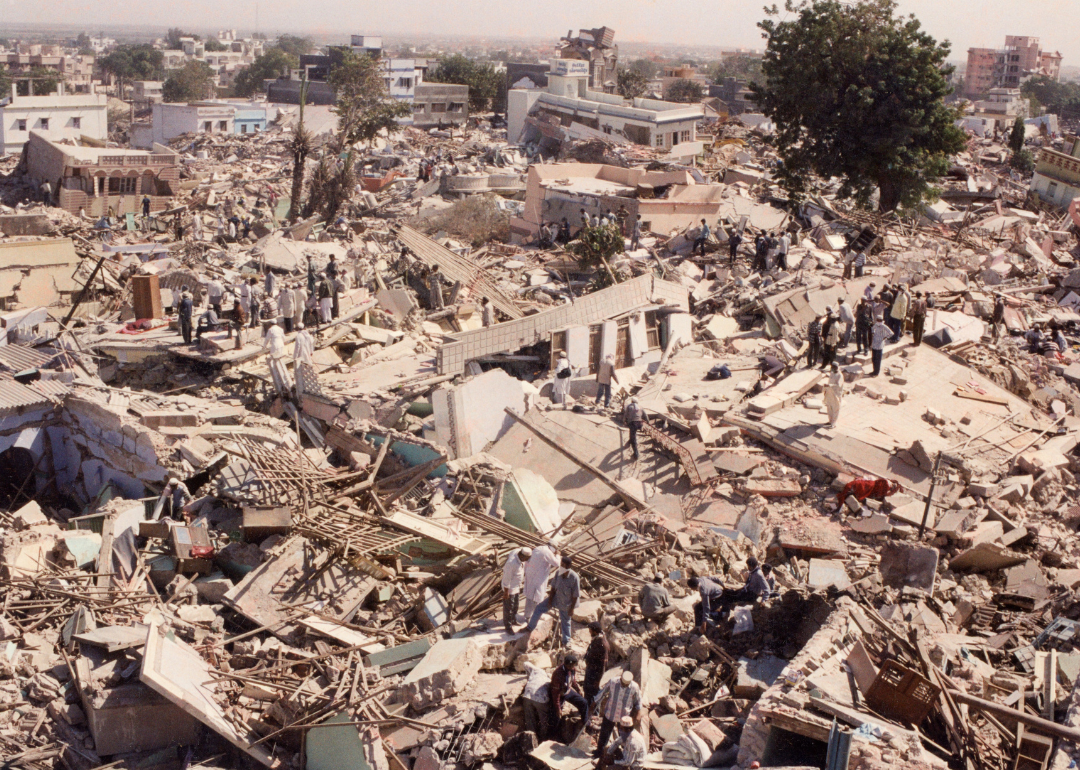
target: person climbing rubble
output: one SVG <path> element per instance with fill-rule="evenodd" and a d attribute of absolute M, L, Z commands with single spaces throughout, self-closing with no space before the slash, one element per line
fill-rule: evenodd
<path fill-rule="evenodd" d="M 629 719 L 632 727 L 641 716 L 642 702 L 641 691 L 630 670 L 624 670 L 619 677 L 610 679 L 599 692 L 593 701 L 593 707 L 601 713 L 602 720 L 593 757 L 598 758 L 603 756 L 615 725 L 621 725 L 624 719 Z"/>
<path fill-rule="evenodd" d="M 844 486 L 837 499 L 837 511 L 841 510 L 847 498 L 851 495 L 861 503 L 868 498 L 883 500 L 887 497 L 897 493 L 900 489 L 900 483 L 880 478 L 876 479 L 859 478 L 851 481 Z"/>
<path fill-rule="evenodd" d="M 517 616 L 522 589 L 524 584 L 525 566 L 532 556 L 532 548 L 523 547 L 515 550 L 508 556 L 502 572 L 501 586 L 503 594 L 503 622 L 505 631 L 509 634 L 515 633 L 513 626 L 517 621 Z"/>

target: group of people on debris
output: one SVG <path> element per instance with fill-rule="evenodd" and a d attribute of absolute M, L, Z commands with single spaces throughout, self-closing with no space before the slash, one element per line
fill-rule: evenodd
<path fill-rule="evenodd" d="M 274 347 L 274 329 L 280 330 L 281 335 L 303 332 L 305 325 L 312 327 L 330 323 L 340 315 L 340 295 L 349 288 L 349 276 L 332 254 L 325 268 L 317 272 L 313 261 L 308 259 L 306 280 L 289 281 L 280 279 L 275 272 L 267 268 L 261 280 L 254 276 L 241 279 L 236 285 L 228 286 L 218 277 L 212 275 L 205 285 L 206 307 L 199 316 L 197 326 L 193 327 L 195 299 L 188 285 L 172 289 L 172 304 L 164 309 L 168 315 L 175 311 L 183 342 L 189 345 L 200 341 L 203 334 L 226 328 L 230 340 L 235 330 L 238 340 L 244 327 L 257 328 L 261 321 L 265 327 L 263 347 Z M 300 356 L 310 358 L 309 349 L 313 348 L 312 336 L 308 332 L 297 347 Z M 231 297 L 231 305 L 227 311 L 223 306 L 227 297 Z"/>
<path fill-rule="evenodd" d="M 640 687 L 629 669 L 605 682 L 611 648 L 598 620 L 588 623 L 590 640 L 581 659 L 571 648 L 571 618 L 581 599 L 581 584 L 571 556 L 560 553 L 557 545 L 551 541 L 535 548 L 521 547 L 510 552 L 502 570 L 503 622 L 507 635 L 514 635 L 522 596 L 525 600 L 526 635 L 521 638 L 524 651 L 537 642 L 535 629 L 544 615 L 555 610 L 559 620 L 559 644 L 564 655 L 550 675 L 540 667 L 526 661 L 527 682 L 523 694 L 526 729 L 535 733 L 538 739 L 573 740 L 588 726 L 593 715 L 599 713 L 601 718 L 594 755 L 601 767 L 609 765 L 640 770 L 647 750 L 644 738 L 637 729 L 643 705 Z M 725 587 L 721 577 L 690 577 L 685 584 L 701 598 L 692 606 L 696 631 L 706 636 L 732 607 L 766 601 L 775 590 L 771 567 L 750 556 L 747 561 L 748 578 L 740 588 Z M 641 588 L 637 596 L 639 610 L 645 619 L 661 625 L 676 610 L 659 574 Z M 575 707 L 581 718 L 581 727 L 574 736 L 565 735 L 563 714 L 564 703 Z M 617 729 L 617 738 L 609 748 L 608 743 Z M 582 658 L 584 665 L 579 679 Z"/>
<path fill-rule="evenodd" d="M 558 244 L 567 244 L 574 238 L 578 238 L 586 229 L 604 226 L 616 228 L 623 238 L 629 240 L 628 251 L 637 251 L 641 246 L 643 222 L 641 214 L 632 217 L 625 205 L 620 205 L 616 211 L 591 214 L 584 207 L 579 210 L 579 226 L 577 231 L 571 234 L 571 226 L 568 218 L 564 216 L 560 221 L 552 221 L 539 227 L 538 241 L 541 248 L 551 248 Z"/>

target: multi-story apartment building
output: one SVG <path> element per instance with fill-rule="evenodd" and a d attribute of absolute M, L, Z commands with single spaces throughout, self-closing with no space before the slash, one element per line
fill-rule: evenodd
<path fill-rule="evenodd" d="M 1027 78 L 1037 75 L 1045 75 L 1057 80 L 1060 75 L 1062 56 L 1059 52 L 1042 51 L 1038 37 L 1008 35 L 1002 49 L 978 48 L 969 48 L 964 81 L 964 95 L 972 99 L 980 97 L 993 88 L 1018 88 Z"/>

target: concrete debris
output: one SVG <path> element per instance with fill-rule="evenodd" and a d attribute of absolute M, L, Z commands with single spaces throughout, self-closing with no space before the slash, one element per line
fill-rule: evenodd
<path fill-rule="evenodd" d="M 553 66 L 511 64 L 514 137 L 488 112 L 424 130 L 414 125 L 343 151 L 326 104 L 313 106 L 305 199 L 292 202 L 294 108 L 252 133 L 193 132 L 146 151 L 34 135 L 24 158 L 0 159 L 0 573 L 0 752 L 11 767 L 355 767 L 371 770 L 579 769 L 591 766 L 603 718 L 633 722 L 620 741 L 650 768 L 787 766 L 998 770 L 1064 767 L 1080 759 L 1080 485 L 1080 250 L 1075 223 L 1016 183 L 994 138 L 972 138 L 934 205 L 884 216 L 849 205 L 833 181 L 813 180 L 802 203 L 784 203 L 764 116 L 697 121 L 698 109 L 614 95 L 615 32 L 605 27 L 564 38 Z M 627 124 L 610 132 L 554 115 L 569 104 L 592 105 L 605 121 L 620 110 L 689 121 L 682 142 Z M 349 158 L 357 181 L 328 216 L 326 174 Z M 41 166 L 55 161 L 64 185 L 41 203 Z M 556 84 L 578 84 L 589 100 L 555 94 Z M 113 164 L 146 172 L 112 176 Z"/>

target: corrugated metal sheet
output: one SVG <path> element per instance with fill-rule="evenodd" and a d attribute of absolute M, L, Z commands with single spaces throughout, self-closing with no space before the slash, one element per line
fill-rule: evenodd
<path fill-rule="evenodd" d="M 0 417 L 16 413 L 20 410 L 35 407 L 47 406 L 51 403 L 50 399 L 42 393 L 36 391 L 13 380 L 0 382 Z"/>
<path fill-rule="evenodd" d="M 398 239 L 415 255 L 428 266 L 439 265 L 444 276 L 451 281 L 459 281 L 466 288 L 475 294 L 490 298 L 495 307 L 512 319 L 521 318 L 524 314 L 511 298 L 504 294 L 490 274 L 469 260 L 456 254 L 442 245 L 406 225 L 402 225 L 396 232 Z"/>
<path fill-rule="evenodd" d="M 59 380 L 38 380 L 31 383 L 27 386 L 31 389 L 54 400 L 60 400 L 71 390 L 71 386 Z"/>
<path fill-rule="evenodd" d="M 19 372 L 29 369 L 44 367 L 57 353 L 51 349 L 46 352 L 16 344 L 10 344 L 5 346 L 0 346 L 0 367 L 13 372 Z"/>

